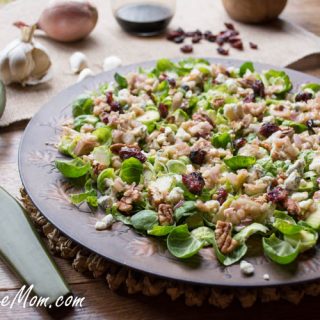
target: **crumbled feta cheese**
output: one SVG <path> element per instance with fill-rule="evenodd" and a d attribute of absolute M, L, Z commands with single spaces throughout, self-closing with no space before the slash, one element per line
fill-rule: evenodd
<path fill-rule="evenodd" d="M 270 278 L 269 274 L 264 274 L 263 277 L 263 279 L 267 281 L 271 279 Z"/>
<path fill-rule="evenodd" d="M 181 126 L 177 131 L 176 136 L 176 138 L 181 139 L 183 141 L 189 141 L 191 139 L 191 135 L 185 131 Z"/>
<path fill-rule="evenodd" d="M 99 231 L 104 230 L 108 227 L 107 226 L 105 222 L 101 221 L 97 221 L 95 225 L 95 229 Z"/>
<path fill-rule="evenodd" d="M 184 192 L 182 188 L 178 187 L 174 187 L 170 192 L 167 197 L 167 200 L 172 203 L 176 204 L 177 203 L 184 198 L 183 197 Z"/>
<path fill-rule="evenodd" d="M 243 274 L 247 275 L 251 275 L 253 274 L 255 270 L 253 265 L 250 263 L 244 260 L 243 259 L 240 263 L 240 270 L 241 270 Z"/>
<path fill-rule="evenodd" d="M 215 81 L 218 83 L 224 83 L 227 79 L 227 78 L 224 74 L 220 73 L 219 73 L 216 78 Z"/>
<path fill-rule="evenodd" d="M 190 90 L 188 90 L 185 95 L 186 98 L 191 98 L 192 96 L 192 91 Z"/>
<path fill-rule="evenodd" d="M 308 199 L 308 192 L 296 192 L 292 194 L 291 197 L 294 200 L 298 202 Z"/>
<path fill-rule="evenodd" d="M 298 203 L 300 208 L 302 209 L 300 210 L 306 211 L 310 208 L 313 203 L 313 200 L 312 199 L 308 199 L 308 200 L 301 201 Z"/>
<path fill-rule="evenodd" d="M 291 172 L 286 180 L 285 179 L 284 185 L 285 189 L 290 190 L 292 191 L 297 189 L 299 186 L 301 179 L 301 177 L 298 171 L 296 170 L 295 170 Z"/>
<path fill-rule="evenodd" d="M 114 219 L 112 215 L 111 214 L 107 214 L 102 220 L 96 222 L 95 227 L 95 229 L 99 231 L 107 229 L 114 223 Z"/>
<path fill-rule="evenodd" d="M 238 84 L 234 79 L 228 79 L 225 81 L 225 85 L 227 86 L 229 92 L 231 93 L 235 93 L 237 92 Z"/>
<path fill-rule="evenodd" d="M 315 171 L 319 174 L 320 174 L 320 155 L 318 155 L 314 157 L 313 160 L 309 166 L 309 169 Z"/>
<path fill-rule="evenodd" d="M 112 206 L 113 204 L 113 200 L 111 196 L 106 195 L 104 196 L 103 196 L 99 198 L 98 199 L 98 203 L 101 207 L 105 209 Z M 109 179 L 104 179 L 107 180 L 111 180 Z"/>

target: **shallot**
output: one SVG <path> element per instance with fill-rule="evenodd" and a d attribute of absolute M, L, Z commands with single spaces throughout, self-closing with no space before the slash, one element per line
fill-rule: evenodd
<path fill-rule="evenodd" d="M 83 1 L 70 0 L 66 1 L 57 0 L 52 2 L 49 6 L 45 8 L 36 24 L 37 29 L 44 31 L 51 39 L 63 42 L 71 42 L 83 39 L 93 30 L 97 22 L 98 16 L 97 8 L 89 2 Z M 27 24 L 21 21 L 19 21 L 14 23 L 18 27 L 26 26 Z"/>

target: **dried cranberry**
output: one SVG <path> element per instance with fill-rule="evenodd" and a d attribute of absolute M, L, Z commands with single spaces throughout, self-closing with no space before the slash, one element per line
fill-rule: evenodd
<path fill-rule="evenodd" d="M 193 172 L 191 173 L 182 175 L 182 181 L 183 183 L 191 193 L 199 195 L 199 193 L 200 195 L 205 184 L 205 182 L 200 172 Z"/>
<path fill-rule="evenodd" d="M 220 188 L 217 192 L 217 198 L 216 198 L 220 205 L 222 205 L 226 200 L 228 196 L 228 194 L 227 190 L 223 189 L 225 188 Z"/>
<path fill-rule="evenodd" d="M 239 149 L 245 145 L 247 141 L 245 138 L 241 137 L 241 138 L 236 139 L 233 141 L 233 145 L 235 149 Z"/>
<path fill-rule="evenodd" d="M 250 42 L 249 41 L 249 45 L 251 49 L 258 49 L 258 45 L 254 43 Z"/>
<path fill-rule="evenodd" d="M 218 47 L 217 50 L 218 53 L 222 55 L 228 55 L 229 53 L 229 51 L 221 47 Z"/>
<path fill-rule="evenodd" d="M 137 159 L 142 163 L 146 161 L 146 157 L 138 148 L 130 147 L 124 146 L 126 147 L 122 147 L 119 152 L 119 155 L 122 160 L 125 160 L 129 158 L 133 157 Z"/>
<path fill-rule="evenodd" d="M 115 101 L 114 101 L 110 104 L 111 108 L 111 111 L 122 113 L 123 113 L 122 107 L 121 106 L 119 102 Z"/>
<path fill-rule="evenodd" d="M 168 77 L 167 80 L 169 84 L 171 87 L 175 87 L 176 85 L 176 80 L 173 78 Z"/>
<path fill-rule="evenodd" d="M 243 44 L 241 40 L 237 40 L 239 41 L 234 41 L 230 42 L 230 45 L 234 48 L 238 49 L 239 50 L 243 50 Z"/>
<path fill-rule="evenodd" d="M 222 45 L 227 41 L 222 37 L 221 36 L 217 36 L 215 40 L 216 43 L 221 46 Z"/>
<path fill-rule="evenodd" d="M 201 149 L 197 150 L 191 151 L 189 157 L 192 163 L 196 164 L 201 165 L 204 163 L 205 159 L 205 157 L 207 153 L 205 150 L 199 150 Z"/>
<path fill-rule="evenodd" d="M 197 34 L 193 36 L 192 39 L 192 43 L 199 43 L 202 38 L 203 37 Z"/>
<path fill-rule="evenodd" d="M 161 119 L 162 118 L 166 118 L 168 115 L 168 108 L 164 103 L 160 103 L 158 107 L 158 111 L 159 111 Z"/>
<path fill-rule="evenodd" d="M 306 102 L 311 99 L 313 98 L 313 97 L 312 93 L 308 92 L 301 92 L 296 95 L 295 100 L 296 102 L 300 102 L 301 101 Z"/>
<path fill-rule="evenodd" d="M 281 130 L 280 129 L 276 124 L 272 123 L 263 123 L 261 127 L 260 128 L 259 133 L 263 136 L 267 138 L 277 131 Z"/>
<path fill-rule="evenodd" d="M 261 97 L 265 97 L 265 90 L 263 82 L 260 80 L 255 80 L 252 84 L 252 86 L 251 86 L 254 92 L 256 98 L 258 96 Z"/>
<path fill-rule="evenodd" d="M 288 197 L 288 192 L 282 188 L 278 186 L 267 193 L 267 200 L 274 203 L 280 203 L 280 204 L 285 201 Z"/>
<path fill-rule="evenodd" d="M 185 45 L 181 47 L 180 50 L 184 53 L 191 53 L 193 52 L 193 48 L 192 45 Z"/>
<path fill-rule="evenodd" d="M 185 36 L 183 35 L 181 36 L 176 37 L 172 40 L 176 43 L 179 44 L 184 42 Z"/>
<path fill-rule="evenodd" d="M 254 94 L 250 94 L 246 96 L 243 100 L 244 103 L 248 103 L 255 102 L 255 98 Z"/>
<path fill-rule="evenodd" d="M 190 89 L 190 87 L 189 86 L 184 84 L 185 85 L 181 85 L 181 88 L 185 91 L 189 91 Z"/>
<path fill-rule="evenodd" d="M 113 93 L 109 91 L 107 91 L 106 94 L 106 101 L 110 106 L 113 101 Z"/>
<path fill-rule="evenodd" d="M 176 29 L 178 30 L 173 30 L 168 32 L 167 35 L 167 39 L 171 41 L 172 41 L 176 38 L 180 36 L 184 35 L 184 31 L 180 28 Z"/>
<path fill-rule="evenodd" d="M 207 38 L 208 36 L 212 35 L 212 32 L 210 30 L 206 30 L 204 33 L 204 37 Z"/>
<path fill-rule="evenodd" d="M 102 113 L 101 113 L 99 117 L 100 117 L 101 121 L 106 124 L 110 123 L 109 122 L 109 120 L 108 115 L 109 117 L 108 113 L 104 112 Z"/>
<path fill-rule="evenodd" d="M 211 34 L 207 36 L 209 37 L 205 38 L 210 42 L 216 42 L 217 36 L 213 34 Z"/>
<path fill-rule="evenodd" d="M 231 23 L 224 23 L 224 25 L 225 25 L 227 29 L 231 30 L 235 30 L 235 28 L 233 24 Z"/>

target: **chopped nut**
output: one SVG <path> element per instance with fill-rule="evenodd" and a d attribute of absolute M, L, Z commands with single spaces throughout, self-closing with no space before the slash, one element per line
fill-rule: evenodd
<path fill-rule="evenodd" d="M 160 204 L 158 208 L 158 217 L 160 225 L 169 225 L 173 223 L 173 210 L 171 205 L 169 204 Z"/>
<path fill-rule="evenodd" d="M 237 247 L 238 243 L 237 241 L 232 238 L 231 234 L 232 228 L 232 224 L 228 222 L 222 221 L 217 221 L 215 233 L 215 235 L 218 247 L 223 254 L 227 254 L 231 252 Z"/>
<path fill-rule="evenodd" d="M 124 192 L 123 196 L 117 204 L 118 206 L 118 210 L 127 214 L 128 214 L 132 211 L 133 207 L 133 203 L 134 203 L 140 200 L 141 196 L 140 190 L 133 184 Z"/>

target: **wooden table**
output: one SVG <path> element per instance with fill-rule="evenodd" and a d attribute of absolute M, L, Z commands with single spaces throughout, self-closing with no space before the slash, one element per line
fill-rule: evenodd
<path fill-rule="evenodd" d="M 237 302 L 226 310 L 220 310 L 208 305 L 200 308 L 194 307 L 186 307 L 182 300 L 172 303 L 166 295 L 154 298 L 143 297 L 139 295 L 129 296 L 122 295 L 111 292 L 104 281 L 89 278 L 73 270 L 69 262 L 60 258 L 54 258 L 72 289 L 75 295 L 85 297 L 83 308 L 77 308 L 70 311 L 65 317 L 76 319 L 198 319 L 232 319 L 239 318 L 248 320 L 253 319 L 300 319 L 305 317 L 309 320 L 320 319 L 319 298 L 306 297 L 298 306 L 285 302 L 262 304 L 258 303 L 252 308 L 243 310 Z M 21 183 L 19 178 L 17 162 L 18 145 L 27 122 L 22 122 L 0 130 L 0 185 L 4 187 L 12 194 L 18 197 Z M 283 16 L 290 21 L 296 23 L 320 36 L 320 5 L 319 0 L 289 0 Z M 50 315 L 44 310 L 37 308 L 24 308 L 20 305 L 11 309 L 0 306 L 0 319 L 49 319 Z M 22 285 L 5 265 L 0 260 L 0 301 L 5 295 L 14 296 Z M 320 77 L 320 64 L 318 69 L 307 71 L 309 73 Z M 57 314 L 55 318 L 62 318 Z"/>

